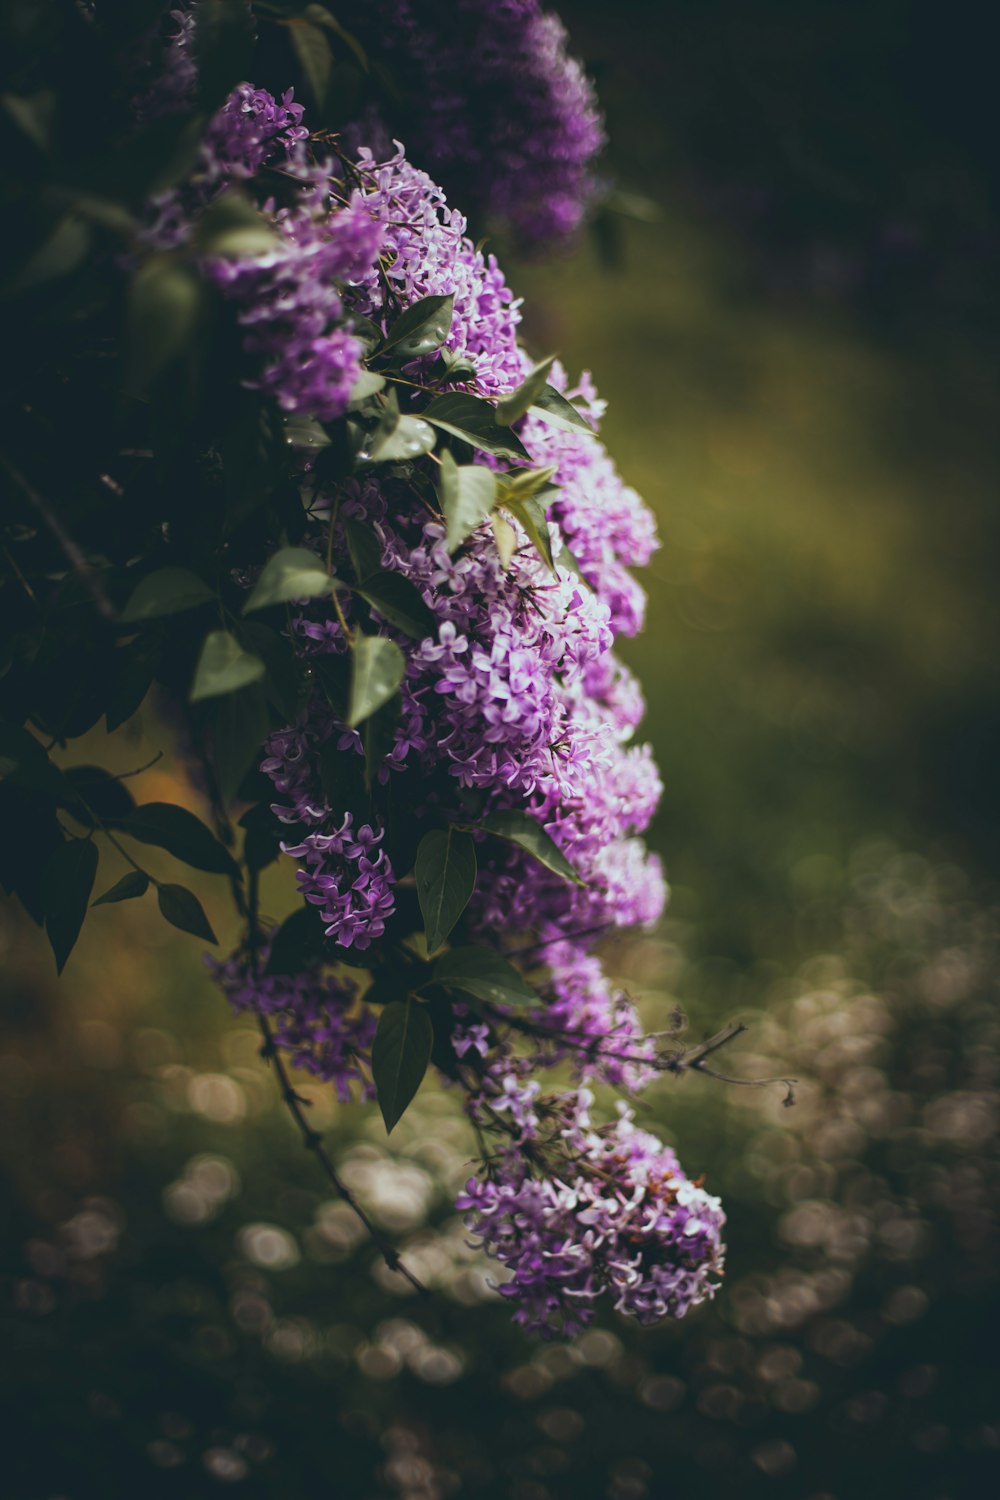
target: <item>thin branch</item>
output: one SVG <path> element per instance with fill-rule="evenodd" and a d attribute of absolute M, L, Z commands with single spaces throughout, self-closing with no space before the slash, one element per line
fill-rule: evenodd
<path fill-rule="evenodd" d="M 15 483 L 38 514 L 60 547 L 73 570 L 78 575 L 90 594 L 96 608 L 103 618 L 113 621 L 117 617 L 114 607 L 104 591 L 97 573 L 73 538 L 67 533 L 59 519 L 43 497 L 33 488 L 25 477 L 5 455 L 0 452 L 0 461 Z"/>
<path fill-rule="evenodd" d="M 291 1083 L 285 1063 L 276 1045 L 268 1016 L 259 1010 L 257 1017 L 263 1040 L 261 1054 L 274 1068 L 282 1098 L 301 1134 L 304 1146 L 313 1153 L 331 1186 L 359 1219 L 390 1270 L 400 1273 L 418 1293 L 429 1296 L 427 1287 L 407 1268 L 396 1249 L 375 1225 L 347 1185 L 340 1179 L 327 1152 L 320 1134 L 312 1128 L 305 1115 L 301 1096 L 297 1094 Z"/>

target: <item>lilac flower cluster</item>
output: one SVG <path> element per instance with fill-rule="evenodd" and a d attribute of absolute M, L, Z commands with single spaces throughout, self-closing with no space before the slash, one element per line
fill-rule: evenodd
<path fill-rule="evenodd" d="M 376 1021 L 370 1009 L 359 1004 L 356 987 L 348 980 L 314 969 L 291 976 L 268 976 L 263 972 L 268 956 L 266 948 L 258 954 L 255 968 L 243 954 L 221 962 L 208 958 L 209 968 L 235 1011 L 268 1016 L 275 1043 L 290 1054 L 293 1064 L 323 1081 L 332 1083 L 340 1100 L 346 1102 L 354 1095 L 364 1100 L 375 1096 L 368 1067 Z"/>
<path fill-rule="evenodd" d="M 574 1336 L 593 1320 L 599 1298 L 607 1293 L 616 1309 L 647 1325 L 667 1317 L 682 1317 L 692 1307 L 715 1294 L 723 1267 L 722 1229 L 725 1219 L 718 1200 L 685 1177 L 672 1150 L 633 1123 L 631 1112 L 622 1105 L 616 1124 L 594 1128 L 588 1115 L 593 1096 L 584 1090 L 539 1102 L 521 1127 L 520 1142 L 487 1161 L 456 1201 L 470 1231 L 510 1276 L 498 1289 L 516 1304 L 515 1321 L 540 1334 Z"/>
<path fill-rule="evenodd" d="M 580 64 L 566 52 L 567 32 L 556 16 L 543 12 L 535 0 L 368 0 L 356 13 L 343 13 L 396 69 L 398 83 L 411 107 L 404 111 L 407 142 L 412 155 L 446 182 L 451 192 L 477 212 L 510 225 L 527 245 L 563 240 L 577 229 L 596 190 L 592 164 L 605 139 L 594 91 Z"/>
<path fill-rule="evenodd" d="M 446 523 L 432 497 L 430 461 L 364 467 L 326 489 L 308 454 L 300 456 L 310 518 L 301 543 L 332 563 L 341 586 L 291 608 L 286 631 L 311 685 L 299 717 L 270 734 L 262 762 L 304 903 L 316 910 L 333 955 L 395 962 L 411 934 L 402 884 L 413 866 L 413 847 L 397 841 L 396 807 L 416 836 L 456 824 L 475 827 L 476 885 L 452 940 L 492 950 L 516 943 L 537 982 L 539 1004 L 526 1016 L 483 1000 L 474 1014 L 451 992 L 453 1030 L 434 1054 L 446 1075 L 464 1086 L 475 1125 L 501 1143 L 460 1201 L 472 1230 L 512 1275 L 504 1288 L 527 1327 L 572 1332 L 591 1319 L 596 1298 L 608 1290 L 618 1308 L 646 1322 L 682 1312 L 711 1293 L 721 1257 L 719 1205 L 684 1178 L 672 1153 L 622 1115 L 614 1127 L 591 1126 L 589 1092 L 543 1096 L 537 1070 L 568 1062 L 581 1086 L 599 1080 L 634 1093 L 657 1073 L 657 1053 L 628 997 L 608 979 L 592 947 L 603 932 L 657 921 L 667 896 L 659 862 L 642 841 L 662 788 L 649 748 L 632 742 L 644 708 L 638 683 L 614 655 L 615 640 L 641 629 L 645 597 L 628 569 L 647 562 L 656 544 L 652 515 L 616 471 L 597 434 L 603 407 L 588 376 L 574 386 L 560 367 L 551 379 L 584 424 L 569 431 L 535 408 L 514 425 L 532 465 L 554 479 L 537 524 L 547 529 L 552 562 L 516 508 L 506 507 L 513 549 L 501 555 L 489 518 L 449 550 Z M 452 298 L 453 317 L 442 348 L 384 368 L 408 417 L 419 415 L 431 394 L 458 386 L 484 403 L 514 392 L 532 365 L 516 340 L 521 310 L 494 258 L 472 246 L 464 218 L 396 143 L 381 159 L 361 145 L 354 160 L 317 158 L 298 104 L 241 83 L 210 123 L 192 178 L 154 204 L 145 241 L 161 252 L 196 245 L 201 267 L 233 312 L 248 363 L 244 381 L 284 413 L 333 423 L 347 411 L 364 359 L 360 328 L 388 333 L 401 314 L 428 296 Z M 244 950 L 214 970 L 236 1010 L 255 1010 L 296 1065 L 333 1082 L 340 1097 L 370 1096 L 376 1012 L 367 992 L 313 964 L 296 976 L 266 976 L 257 932 Z M 459 13 L 483 43 L 478 62 L 490 76 L 503 38 L 535 38 L 551 105 L 577 112 L 577 145 L 597 129 L 584 82 L 562 55 L 561 33 L 526 0 L 486 8 L 460 0 Z M 345 721 L 337 691 L 363 628 L 395 643 L 403 681 L 381 751 Z M 199 215 L 235 185 L 258 207 L 267 244 L 256 232 L 253 253 L 205 248 L 196 237 Z M 369 599 L 349 529 L 360 522 L 382 572 L 404 578 L 434 622 L 424 635 Z M 482 826 L 492 813 L 533 819 L 577 879 Z M 522 158 L 524 223 L 539 226 L 532 200 L 548 179 Z M 568 148 L 567 187 L 578 212 L 583 155 Z M 344 790 L 360 766 L 368 776 L 363 815 Z M 497 477 L 501 508 L 509 462 L 477 454 Z M 554 199 L 550 211 L 567 228 L 572 212 Z M 424 965 L 418 995 L 435 982 Z M 252 575 L 233 557 L 235 579 Z"/>

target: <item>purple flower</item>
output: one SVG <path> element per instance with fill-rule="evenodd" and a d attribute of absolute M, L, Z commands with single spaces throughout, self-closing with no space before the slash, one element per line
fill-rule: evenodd
<path fill-rule="evenodd" d="M 369 0 L 348 19 L 388 61 L 408 98 L 399 118 L 411 155 L 443 179 L 457 199 L 474 211 L 507 223 L 529 246 L 564 239 L 578 227 L 596 188 L 591 164 L 604 139 L 601 117 L 591 85 L 578 62 L 566 53 L 566 31 L 556 16 L 542 12 L 537 0 L 428 0 L 418 5 L 409 0 Z"/>
<path fill-rule="evenodd" d="M 236 1012 L 249 1012 L 268 1016 L 276 1044 L 291 1055 L 292 1064 L 335 1086 L 338 1098 L 345 1102 L 356 1092 L 362 1100 L 375 1097 L 370 1077 L 370 1053 L 376 1027 L 373 1012 L 358 1003 L 356 987 L 349 981 L 312 970 L 292 976 L 268 976 L 262 973 L 268 956 L 266 948 L 259 953 L 256 971 L 242 955 L 221 962 L 208 958 L 208 965 Z"/>
<path fill-rule="evenodd" d="M 650 1134 L 637 1128 L 623 1105 L 615 1126 L 592 1127 L 587 1110 L 593 1097 L 584 1091 L 551 1103 L 549 1113 L 560 1121 L 550 1138 L 528 1156 L 515 1148 L 491 1159 L 479 1177 L 471 1179 L 455 1204 L 466 1215 L 467 1228 L 510 1276 L 498 1290 L 515 1305 L 514 1321 L 545 1336 L 573 1336 L 594 1318 L 598 1298 L 608 1294 L 617 1310 L 647 1324 L 679 1316 L 715 1293 L 725 1258 L 721 1235 L 725 1219 L 718 1200 L 685 1177 L 673 1152 Z"/>

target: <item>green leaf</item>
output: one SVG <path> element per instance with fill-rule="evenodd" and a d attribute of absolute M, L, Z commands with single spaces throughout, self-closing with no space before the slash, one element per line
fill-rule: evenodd
<path fill-rule="evenodd" d="M 521 1007 L 537 1003 L 539 998 L 537 994 L 514 967 L 498 954 L 488 949 L 469 946 L 456 949 L 440 958 L 435 966 L 434 979 L 441 984 L 490 1003 Z"/>
<path fill-rule="evenodd" d="M 428 953 L 433 953 L 445 942 L 465 908 L 475 888 L 477 869 L 475 845 L 472 836 L 449 829 L 429 831 L 422 839 L 417 852 L 415 867 L 416 886 L 427 939 Z"/>
<path fill-rule="evenodd" d="M 503 426 L 508 426 L 520 419 L 547 389 L 548 376 L 554 363 L 555 356 L 551 356 L 535 367 L 514 392 L 499 401 L 496 408 L 496 421 Z"/>
<path fill-rule="evenodd" d="M 353 647 L 351 681 L 347 720 L 349 726 L 356 727 L 390 699 L 402 683 L 405 672 L 405 659 L 398 645 L 384 637 L 360 636 Z"/>
<path fill-rule="evenodd" d="M 305 76 L 316 107 L 322 115 L 326 105 L 333 60 L 327 36 L 320 27 L 299 17 L 294 17 L 283 23 L 288 27 L 296 54 Z"/>
<path fill-rule="evenodd" d="M 380 542 L 374 532 L 368 525 L 353 518 L 345 518 L 344 525 L 348 550 L 357 581 L 361 584 L 374 573 L 382 568 L 382 551 Z"/>
<path fill-rule="evenodd" d="M 559 493 L 559 486 L 550 484 L 550 480 L 557 471 L 557 465 L 551 465 L 536 469 L 520 469 L 508 471 L 499 477 L 503 496 L 522 501 L 535 498 L 544 499 Z"/>
<path fill-rule="evenodd" d="M 258 681 L 235 692 L 213 699 L 208 708 L 212 760 L 221 798 L 227 805 L 235 799 L 245 775 L 260 761 L 263 742 L 271 728 L 264 682 Z"/>
<path fill-rule="evenodd" d="M 407 308 L 393 324 L 386 334 L 379 355 L 394 349 L 400 359 L 409 360 L 436 350 L 445 341 L 450 331 L 453 317 L 454 295 L 432 295 L 421 299 Z"/>
<path fill-rule="evenodd" d="M 92 809 L 97 818 L 105 822 L 114 823 L 128 817 L 135 805 L 133 797 L 125 784 L 102 767 L 96 766 L 77 766 L 66 769 L 66 778 L 87 805 L 85 809 L 75 799 L 69 806 L 75 817 L 90 824 L 94 821 L 86 809 Z"/>
<path fill-rule="evenodd" d="M 245 830 L 244 859 L 250 871 L 258 872 L 273 863 L 280 853 L 280 844 L 287 831 L 266 804 L 258 804 L 249 808 L 239 819 L 239 824 Z"/>
<path fill-rule="evenodd" d="M 106 706 L 106 722 L 108 733 L 113 732 L 137 712 L 151 687 L 160 651 L 159 642 L 145 639 L 141 636 L 115 651 L 113 659 L 112 685 Z"/>
<path fill-rule="evenodd" d="M 384 388 L 386 383 L 384 377 L 372 371 L 363 370 L 352 388 L 349 397 L 348 410 L 357 410 Z"/>
<path fill-rule="evenodd" d="M 303 15 L 317 26 L 322 26 L 330 30 L 345 43 L 364 72 L 369 72 L 368 58 L 363 47 L 356 37 L 339 23 L 323 5 L 314 3 L 305 8 Z"/>
<path fill-rule="evenodd" d="M 280 603 L 291 603 L 331 592 L 336 582 L 327 572 L 321 559 L 309 549 L 301 547 L 287 547 L 274 554 L 266 564 L 243 608 L 243 615 Z"/>
<path fill-rule="evenodd" d="M 449 450 L 441 454 L 439 481 L 439 493 L 441 505 L 447 524 L 446 544 L 449 553 L 453 553 L 483 519 L 491 513 L 495 504 L 497 489 L 497 477 L 492 471 L 480 465 L 458 466 Z"/>
<path fill-rule="evenodd" d="M 387 1004 L 381 1013 L 372 1049 L 372 1070 L 380 1109 L 388 1132 L 394 1128 L 419 1088 L 429 1064 L 433 1043 L 433 1026 L 428 1010 L 409 998 L 404 1002 L 394 1001 Z"/>
<path fill-rule="evenodd" d="M 92 906 L 119 902 L 140 897 L 145 894 L 150 884 L 149 877 L 143 872 L 136 870 L 130 870 L 100 897 L 93 901 Z"/>
<path fill-rule="evenodd" d="M 89 904 L 99 862 L 98 848 L 91 840 L 69 839 L 54 851 L 46 866 L 43 879 L 45 926 L 56 960 L 57 972 L 61 974 L 79 935 Z"/>
<path fill-rule="evenodd" d="M 264 971 L 266 975 L 295 975 L 320 963 L 327 957 L 327 947 L 321 918 L 315 906 L 305 904 L 296 909 L 272 934 L 268 959 Z"/>
<path fill-rule="evenodd" d="M 45 793 L 60 803 L 73 806 L 78 803 L 77 794 L 71 782 L 50 760 L 43 746 L 23 726 L 0 720 L 0 778 L 9 778 L 18 785 Z"/>
<path fill-rule="evenodd" d="M 551 425 L 564 430 L 575 431 L 582 430 L 590 434 L 594 434 L 594 427 L 577 407 L 551 385 L 546 385 L 529 408 L 532 414 L 545 420 Z"/>
<path fill-rule="evenodd" d="M 179 929 L 214 944 L 218 941 L 198 898 L 186 888 L 177 884 L 158 884 L 157 891 L 159 910 L 166 920 Z"/>
<path fill-rule="evenodd" d="M 578 885 L 585 883 L 549 835 L 533 817 L 516 809 L 491 813 L 480 825 L 487 831 L 519 846 L 552 872 Z"/>
<path fill-rule="evenodd" d="M 497 423 L 495 408 L 488 402 L 466 393 L 448 392 L 435 398 L 421 413 L 424 420 L 483 451 L 517 461 L 531 459 L 521 440 L 507 428 Z"/>
<path fill-rule="evenodd" d="M 358 590 L 361 596 L 388 621 L 418 640 L 434 633 L 435 619 L 416 586 L 399 572 L 388 570 L 381 570 L 366 578 L 363 588 Z"/>
<path fill-rule="evenodd" d="M 491 518 L 491 523 L 502 567 L 508 569 L 517 545 L 517 535 L 510 523 L 501 515 L 494 513 Z"/>
<path fill-rule="evenodd" d="M 237 867 L 231 855 L 206 826 L 193 813 L 172 803 L 148 803 L 136 807 L 122 826 L 122 831 L 143 843 L 161 848 L 195 869 L 216 874 L 232 875 L 237 873 Z"/>
<path fill-rule="evenodd" d="M 268 254 L 283 243 L 281 238 L 253 202 L 237 188 L 231 187 L 212 202 L 200 218 L 193 239 L 199 252 L 221 257 L 250 257 Z"/>
<path fill-rule="evenodd" d="M 131 595 L 121 614 L 122 622 L 132 623 L 179 613 L 214 600 L 215 593 L 197 574 L 185 568 L 167 567 L 152 572 L 142 579 Z"/>
<path fill-rule="evenodd" d="M 392 748 L 401 713 L 401 700 L 399 694 L 394 694 L 387 703 L 365 720 L 360 730 L 364 753 L 364 764 L 363 781 L 365 792 L 370 796 L 376 783 L 377 773 Z"/>
<path fill-rule="evenodd" d="M 195 673 L 194 681 L 190 694 L 190 701 L 194 702 L 235 691 L 257 680 L 265 674 L 266 666 L 260 658 L 245 651 L 232 633 L 226 630 L 218 630 L 211 633 L 205 640 Z"/>
<path fill-rule="evenodd" d="M 128 292 L 125 388 L 133 396 L 142 397 L 159 374 L 185 351 L 192 342 L 205 304 L 205 289 L 193 266 L 165 255 L 154 257 L 141 266 L 131 280 Z"/>
<path fill-rule="evenodd" d="M 257 621 L 249 622 L 244 621 L 237 627 L 240 644 L 253 655 L 264 661 L 267 671 L 265 684 L 266 696 L 288 724 L 294 720 L 303 704 L 306 685 L 306 669 L 303 661 L 296 654 L 289 640 L 272 628 Z M 241 691 L 249 692 L 262 687 L 259 683 Z M 217 703 L 224 703 L 227 698 L 220 698 Z"/>
<path fill-rule="evenodd" d="M 543 505 L 537 499 L 519 500 L 507 494 L 502 496 L 499 502 L 520 522 L 530 541 L 549 569 L 556 574 L 551 539 Z"/>
<path fill-rule="evenodd" d="M 401 415 L 390 432 L 377 436 L 375 440 L 358 454 L 359 460 L 374 462 L 396 462 L 413 459 L 433 450 L 435 439 L 434 429 L 418 417 Z"/>

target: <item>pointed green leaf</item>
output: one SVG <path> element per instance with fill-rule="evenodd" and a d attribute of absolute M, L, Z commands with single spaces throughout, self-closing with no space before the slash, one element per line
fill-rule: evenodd
<path fill-rule="evenodd" d="M 349 398 L 348 409 L 355 410 L 361 407 L 375 395 L 384 388 L 386 383 L 384 377 L 372 371 L 363 370 L 351 390 Z"/>
<path fill-rule="evenodd" d="M 390 699 L 402 683 L 405 672 L 405 659 L 398 645 L 384 637 L 360 636 L 353 647 L 351 680 L 347 722 L 352 727 L 356 727 Z"/>
<path fill-rule="evenodd" d="M 269 254 L 282 244 L 281 238 L 253 201 L 238 188 L 230 187 L 210 204 L 201 217 L 195 230 L 194 241 L 200 252 L 221 257 L 250 257 Z"/>
<path fill-rule="evenodd" d="M 61 974 L 79 935 L 88 907 L 96 875 L 99 859 L 98 849 L 91 840 L 70 839 L 57 848 L 47 863 L 43 877 L 45 926 L 56 960 L 57 971 Z"/>
<path fill-rule="evenodd" d="M 265 674 L 266 666 L 260 658 L 245 651 L 232 633 L 226 630 L 216 630 L 205 639 L 189 699 L 193 702 L 235 691 L 257 680 Z"/>
<path fill-rule="evenodd" d="M 493 510 L 497 491 L 497 477 L 493 472 L 481 465 L 458 466 L 449 450 L 441 454 L 439 485 L 440 503 L 447 522 L 446 547 L 452 554 L 469 535 Z"/>
<path fill-rule="evenodd" d="M 414 459 L 432 450 L 436 439 L 433 429 L 428 423 L 414 416 L 401 415 L 391 431 L 379 437 L 367 448 L 367 459 L 372 462 L 397 462 Z"/>
<path fill-rule="evenodd" d="M 144 263 L 130 280 L 128 298 L 127 355 L 124 385 L 130 395 L 143 397 L 158 374 L 182 354 L 191 344 L 200 321 L 206 295 L 204 286 L 194 267 L 166 255 L 158 255 Z"/>
<path fill-rule="evenodd" d="M 159 910 L 166 920 L 179 929 L 214 944 L 218 941 L 198 898 L 186 888 L 177 884 L 160 884 L 157 888 Z"/>
<path fill-rule="evenodd" d="M 270 941 L 268 957 L 264 972 L 268 975 L 295 975 L 320 963 L 328 956 L 322 920 L 315 906 L 304 904 L 298 908 L 273 931 Z"/>
<path fill-rule="evenodd" d="M 365 720 L 360 730 L 364 753 L 364 763 L 363 782 L 366 793 L 370 795 L 376 783 L 378 772 L 392 748 L 401 713 L 401 698 L 395 693 L 383 706 Z"/>
<path fill-rule="evenodd" d="M 510 963 L 492 950 L 470 946 L 456 949 L 440 958 L 435 966 L 434 977 L 441 984 L 490 1003 L 520 1007 L 536 1004 L 539 998 L 536 992 Z"/>
<path fill-rule="evenodd" d="M 494 513 L 491 518 L 491 523 L 502 567 L 506 570 L 510 566 L 517 544 L 517 535 L 510 523 L 501 515 Z"/>
<path fill-rule="evenodd" d="M 345 519 L 344 524 L 348 550 L 357 581 L 361 584 L 374 573 L 382 568 L 382 548 L 377 536 L 371 528 L 364 523 L 350 517 Z"/>
<path fill-rule="evenodd" d="M 395 350 L 398 357 L 408 360 L 433 351 L 442 345 L 450 332 L 453 317 L 454 295 L 431 295 L 421 299 L 406 309 L 388 330 L 379 353 Z"/>
<path fill-rule="evenodd" d="M 417 891 L 427 939 L 427 951 L 432 954 L 445 942 L 465 908 L 475 888 L 477 869 L 475 845 L 470 835 L 449 829 L 432 831 L 424 835 L 417 852 L 415 867 Z"/>
<path fill-rule="evenodd" d="M 208 706 L 208 721 L 212 760 L 221 798 L 227 805 L 236 798 L 241 784 L 249 771 L 262 759 L 262 746 L 271 726 L 264 681 L 257 681 L 242 689 L 213 699 Z"/>
<path fill-rule="evenodd" d="M 523 417 L 529 409 L 544 393 L 547 387 L 548 376 L 554 363 L 555 356 L 550 356 L 534 368 L 514 392 L 499 401 L 496 408 L 496 421 L 503 426 L 508 426 Z"/>
<path fill-rule="evenodd" d="M 507 428 L 496 422 L 496 409 L 488 402 L 466 393 L 448 392 L 434 399 L 421 413 L 424 420 L 483 451 L 517 461 L 522 461 L 530 458 L 521 440 Z"/>
<path fill-rule="evenodd" d="M 92 902 L 92 906 L 119 902 L 140 897 L 147 891 L 150 881 L 146 874 L 137 870 L 130 870 L 102 895 Z"/>
<path fill-rule="evenodd" d="M 358 593 L 387 620 L 418 640 L 434 633 L 435 619 L 416 586 L 399 572 L 390 570 L 381 570 L 368 577 Z"/>
<path fill-rule="evenodd" d="M 585 884 L 556 844 L 540 824 L 527 813 L 515 810 L 491 813 L 480 825 L 487 831 L 519 846 L 552 872 L 578 885 Z"/>
<path fill-rule="evenodd" d="M 122 826 L 122 831 L 143 843 L 162 848 L 191 867 L 210 873 L 232 875 L 237 872 L 237 866 L 228 851 L 196 816 L 184 808 L 170 803 L 148 803 L 136 807 Z"/>
<path fill-rule="evenodd" d="M 215 599 L 214 592 L 199 576 L 190 570 L 178 567 L 166 567 L 148 574 L 136 587 L 122 611 L 121 618 L 123 622 L 132 623 L 170 615 L 200 606 Z"/>
<path fill-rule="evenodd" d="M 328 593 L 335 587 L 335 580 L 329 576 L 320 558 L 314 553 L 304 547 L 287 547 L 278 552 L 267 562 L 243 608 L 243 615 L 275 604 L 295 602 Z"/>
<path fill-rule="evenodd" d="M 593 435 L 595 428 L 577 407 L 551 385 L 547 385 L 535 399 L 530 409 L 531 413 L 559 429 L 571 431 L 584 431 Z"/>
<path fill-rule="evenodd" d="M 417 1092 L 429 1064 L 433 1042 L 433 1026 L 428 1010 L 409 998 L 406 1002 L 393 1001 L 386 1005 L 381 1013 L 372 1049 L 372 1070 L 380 1109 L 388 1132 L 392 1130 Z"/>
<path fill-rule="evenodd" d="M 549 569 L 555 574 L 551 537 L 543 506 L 537 499 L 519 500 L 507 495 L 501 497 L 500 503 L 520 522 L 530 541 Z"/>
<path fill-rule="evenodd" d="M 325 108 L 333 63 L 333 59 L 328 39 L 324 31 L 318 26 L 299 17 L 294 17 L 285 22 L 289 30 L 297 57 L 308 84 L 316 108 L 322 113 Z"/>

